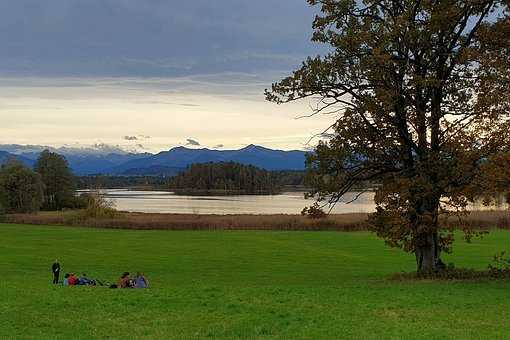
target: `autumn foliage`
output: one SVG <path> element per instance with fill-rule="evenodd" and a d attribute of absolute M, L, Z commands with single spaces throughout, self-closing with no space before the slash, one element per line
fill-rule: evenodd
<path fill-rule="evenodd" d="M 313 97 L 314 114 L 334 114 L 338 118 L 307 160 L 315 195 L 322 204 L 334 204 L 355 185 L 369 181 L 377 183 L 376 196 L 377 212 L 370 217 L 372 229 L 390 245 L 415 254 L 418 272 L 433 272 L 446 268 L 441 259 L 441 252 L 449 252 L 454 238 L 452 228 L 439 222 L 441 215 L 454 213 L 463 216 L 468 203 L 482 196 L 490 203 L 489 197 L 508 194 L 508 154 L 510 147 L 510 19 L 509 1 L 459 0 L 397 0 L 307 0 L 321 11 L 313 23 L 313 41 L 326 45 L 330 53 L 307 59 L 299 69 L 266 92 L 267 99 L 280 104 Z M 469 228 L 464 228 L 468 238 L 474 235 Z"/>

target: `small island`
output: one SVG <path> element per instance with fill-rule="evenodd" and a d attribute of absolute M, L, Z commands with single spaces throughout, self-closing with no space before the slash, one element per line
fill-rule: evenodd
<path fill-rule="evenodd" d="M 281 193 L 283 185 L 280 179 L 279 173 L 266 170 L 250 165 L 245 165 L 234 162 L 228 162 L 212 163 L 207 163 L 193 164 L 185 171 L 169 179 L 169 189 L 178 195 L 275 195 Z"/>

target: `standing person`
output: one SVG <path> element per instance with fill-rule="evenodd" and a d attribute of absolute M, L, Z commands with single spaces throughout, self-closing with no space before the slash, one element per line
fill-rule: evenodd
<path fill-rule="evenodd" d="M 59 280 L 60 270 L 60 265 L 57 259 L 56 259 L 52 266 L 53 280 L 53 284 L 58 284 Z"/>

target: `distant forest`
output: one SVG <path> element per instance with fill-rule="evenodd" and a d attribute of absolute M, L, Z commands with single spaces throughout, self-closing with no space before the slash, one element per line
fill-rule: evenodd
<path fill-rule="evenodd" d="M 171 190 L 179 194 L 276 194 L 286 190 L 294 190 L 301 189 L 304 185 L 305 171 L 269 171 L 252 166 L 231 162 L 207 163 L 193 164 L 181 173 L 173 177 L 161 176 L 114 176 L 98 175 L 77 177 L 78 189 L 134 188 L 142 190 Z"/>
<path fill-rule="evenodd" d="M 281 186 L 275 173 L 249 165 L 244 165 L 232 162 L 227 162 L 223 163 L 212 163 L 192 164 L 185 172 L 169 179 L 169 187 L 177 192 L 192 193 L 195 191 L 198 193 L 217 192 L 251 194 L 275 194 L 281 192 Z"/>
<path fill-rule="evenodd" d="M 168 188 L 168 178 L 164 176 L 119 176 L 97 175 L 91 175 L 87 176 L 83 176 L 77 177 L 77 187 L 79 190 L 88 189 L 107 189 L 130 188 L 137 188 L 143 190 L 152 190 L 157 189 L 162 190 Z"/>

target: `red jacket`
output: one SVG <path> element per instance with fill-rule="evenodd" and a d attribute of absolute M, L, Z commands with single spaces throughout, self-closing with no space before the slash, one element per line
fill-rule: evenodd
<path fill-rule="evenodd" d="M 75 276 L 70 276 L 68 279 L 68 284 L 71 285 L 76 285 L 78 281 L 78 278 Z"/>

